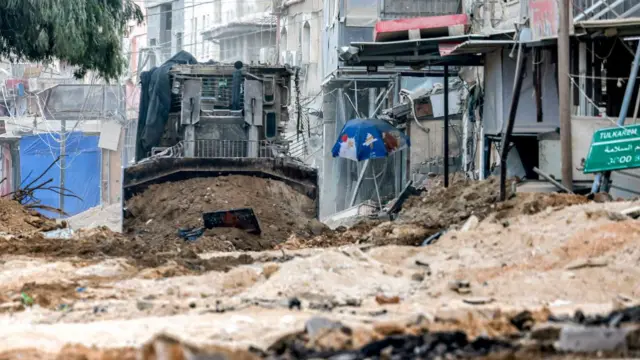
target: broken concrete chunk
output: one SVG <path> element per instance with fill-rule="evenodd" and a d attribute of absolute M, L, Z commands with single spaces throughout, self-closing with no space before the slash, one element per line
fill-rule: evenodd
<path fill-rule="evenodd" d="M 305 330 L 309 338 L 313 338 L 320 333 L 329 330 L 342 328 L 342 324 L 338 322 L 322 317 L 314 317 L 306 322 L 305 326 Z"/>
<path fill-rule="evenodd" d="M 636 219 L 640 217 L 640 206 L 636 206 L 636 207 L 629 208 L 621 211 L 622 214 L 629 217 Z"/>
<path fill-rule="evenodd" d="M 146 301 L 137 301 L 136 306 L 139 311 L 144 311 L 153 308 L 153 303 Z"/>
<path fill-rule="evenodd" d="M 581 326 L 567 325 L 562 328 L 558 341 L 554 345 L 557 351 L 561 351 L 587 353 L 602 351 L 612 351 L 626 348 L 626 340 L 627 334 L 631 331 L 627 328 L 585 327 Z"/>
<path fill-rule="evenodd" d="M 474 230 L 478 227 L 479 223 L 479 219 L 474 215 L 472 215 L 464 224 L 460 230 L 462 232 L 466 232 Z"/>
<path fill-rule="evenodd" d="M 263 275 L 264 275 L 266 279 L 268 279 L 274 274 L 279 271 L 280 267 L 280 265 L 276 263 L 268 263 L 263 266 Z"/>

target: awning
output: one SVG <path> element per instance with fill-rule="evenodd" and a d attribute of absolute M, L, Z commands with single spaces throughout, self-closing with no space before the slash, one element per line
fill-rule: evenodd
<path fill-rule="evenodd" d="M 457 44 L 439 44 L 440 54 L 443 56 L 468 55 L 486 54 L 498 50 L 514 45 L 514 40 L 470 40 Z"/>
<path fill-rule="evenodd" d="M 387 65 L 420 67 L 436 65 L 461 66 L 479 66 L 483 64 L 482 51 L 462 51 L 467 46 L 473 45 L 479 47 L 477 41 L 490 41 L 501 40 L 505 43 L 494 43 L 494 45 L 506 46 L 513 43 L 512 38 L 513 31 L 490 35 L 474 34 L 423 39 L 388 42 L 359 42 L 351 43 L 351 47 L 339 49 L 340 57 L 347 65 L 364 66 L 376 66 Z M 457 52 L 453 52 L 456 48 L 464 43 L 468 43 Z M 445 53 L 440 53 L 442 45 Z"/>
<path fill-rule="evenodd" d="M 636 17 L 631 18 L 624 18 L 605 20 L 590 20 L 575 22 L 574 26 L 576 30 L 581 29 L 585 30 L 587 32 L 605 31 L 610 29 L 615 30 L 615 35 L 620 36 L 633 36 L 640 35 L 640 18 Z"/>

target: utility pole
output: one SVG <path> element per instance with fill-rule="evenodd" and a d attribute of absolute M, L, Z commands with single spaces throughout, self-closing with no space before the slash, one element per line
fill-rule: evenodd
<path fill-rule="evenodd" d="M 444 119 L 444 134 L 443 144 L 444 146 L 443 153 L 444 163 L 443 161 L 444 171 L 444 186 L 446 189 L 449 185 L 449 108 L 449 78 L 448 65 L 444 65 Z"/>
<path fill-rule="evenodd" d="M 563 185 L 570 190 L 573 190 L 572 163 L 571 107 L 571 91 L 569 79 L 570 69 L 570 39 L 569 35 L 570 27 L 570 12 L 571 0 L 560 0 L 558 7 L 559 18 L 557 50 L 558 54 L 558 72 L 559 76 L 558 81 L 559 109 L 561 152 L 562 180 Z"/>
<path fill-rule="evenodd" d="M 59 208 L 64 212 L 65 207 L 64 200 L 65 177 L 66 157 L 66 120 L 62 119 L 61 122 L 61 128 L 60 135 L 61 139 L 60 144 L 60 159 L 59 163 L 60 167 L 60 187 L 63 191 L 60 191 L 59 200 Z"/>

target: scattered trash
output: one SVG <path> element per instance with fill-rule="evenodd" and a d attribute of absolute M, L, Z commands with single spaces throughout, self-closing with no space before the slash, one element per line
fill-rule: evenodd
<path fill-rule="evenodd" d="M 471 290 L 469 281 L 465 280 L 457 280 L 449 283 L 449 289 L 460 294 L 466 294 L 471 293 Z"/>
<path fill-rule="evenodd" d="M 288 306 L 289 309 L 291 310 L 296 309 L 301 310 L 302 306 L 301 301 L 296 297 L 289 299 Z"/>
<path fill-rule="evenodd" d="M 421 246 L 425 246 L 430 245 L 436 242 L 445 232 L 446 231 L 442 230 L 434 234 L 427 238 L 422 242 Z"/>
<path fill-rule="evenodd" d="M 605 260 L 587 259 L 585 260 L 579 260 L 574 262 L 570 264 L 565 267 L 566 270 L 575 270 L 587 268 L 600 267 L 604 267 L 608 265 L 608 262 Z"/>
<path fill-rule="evenodd" d="M 375 299 L 376 299 L 376 302 L 380 305 L 395 304 L 399 304 L 401 299 L 397 296 L 387 297 L 389 296 L 381 295 L 377 295 Z"/>
<path fill-rule="evenodd" d="M 79 293 L 81 293 L 85 291 L 86 289 L 86 287 L 79 287 L 75 290 Z"/>
<path fill-rule="evenodd" d="M 42 233 L 44 237 L 50 239 L 69 239 L 73 238 L 74 232 L 74 230 L 70 228 L 62 228 L 64 229 L 59 229 L 46 232 Z"/>
<path fill-rule="evenodd" d="M 236 228 L 240 229 L 252 234 L 259 235 L 262 233 L 258 220 L 252 208 L 244 208 L 238 209 L 227 210 L 205 213 L 203 215 L 204 224 L 205 228 L 210 229 L 221 227 Z"/>
<path fill-rule="evenodd" d="M 34 299 L 32 298 L 27 294 L 23 292 L 21 293 L 21 297 L 22 303 L 26 306 L 32 306 L 34 303 Z"/>
<path fill-rule="evenodd" d="M 196 228 L 194 229 L 179 229 L 178 232 L 178 236 L 188 241 L 194 241 L 196 240 L 204 234 L 204 228 Z"/>
<path fill-rule="evenodd" d="M 472 305 L 482 305 L 489 304 L 495 301 L 496 300 L 492 298 L 479 297 L 475 298 L 467 298 L 463 299 L 463 302 Z"/>

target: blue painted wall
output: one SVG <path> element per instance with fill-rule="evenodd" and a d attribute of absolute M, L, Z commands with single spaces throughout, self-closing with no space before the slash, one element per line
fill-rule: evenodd
<path fill-rule="evenodd" d="M 86 136 L 79 132 L 67 133 L 65 176 L 65 188 L 79 196 L 82 200 L 66 196 L 63 210 L 72 216 L 100 204 L 101 152 L 98 146 L 99 136 Z M 60 134 L 54 133 L 43 134 L 23 137 L 20 141 L 20 160 L 21 186 L 28 184 L 37 178 L 60 154 Z M 53 191 L 39 190 L 34 194 L 41 204 L 60 209 L 59 195 Z M 51 183 L 46 186 L 60 187 L 60 168 L 59 163 L 51 168 L 37 183 L 52 179 Z M 58 218 L 62 216 L 46 211 L 40 211 L 45 215 Z"/>

